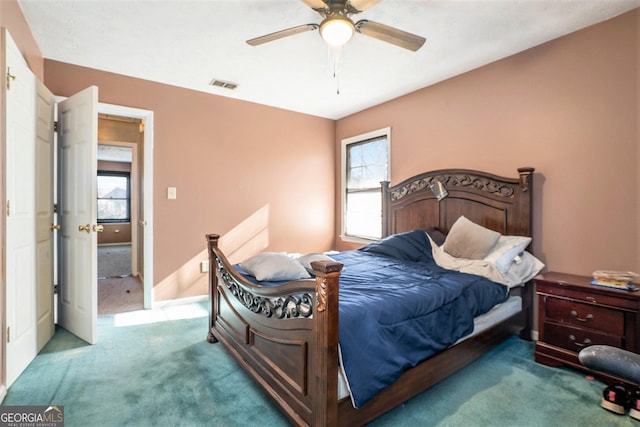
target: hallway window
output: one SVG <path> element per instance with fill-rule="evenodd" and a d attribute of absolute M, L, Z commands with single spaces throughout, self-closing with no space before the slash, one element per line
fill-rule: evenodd
<path fill-rule="evenodd" d="M 98 171 L 97 178 L 97 216 L 98 222 L 130 222 L 130 173 L 126 172 Z"/>

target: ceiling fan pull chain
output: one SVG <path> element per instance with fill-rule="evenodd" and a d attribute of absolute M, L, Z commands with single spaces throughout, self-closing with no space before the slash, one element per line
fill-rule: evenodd
<path fill-rule="evenodd" d="M 336 93 L 339 94 L 339 77 L 340 65 L 342 54 L 342 46 L 334 46 L 328 45 L 327 64 L 327 69 L 328 73 L 331 78 L 335 79 L 336 83 Z"/>

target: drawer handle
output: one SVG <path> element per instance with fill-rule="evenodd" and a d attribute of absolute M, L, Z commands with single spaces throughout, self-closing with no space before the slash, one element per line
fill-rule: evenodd
<path fill-rule="evenodd" d="M 584 343 L 580 343 L 576 341 L 576 337 L 574 335 L 570 335 L 569 338 L 572 343 L 579 347 L 585 347 L 591 345 L 591 340 L 587 338 L 582 342 Z"/>
<path fill-rule="evenodd" d="M 592 320 L 593 320 L 594 316 L 591 314 L 589 314 L 585 317 L 587 318 L 582 318 L 578 317 L 578 313 L 574 310 L 572 310 L 570 314 L 577 320 L 581 322 L 586 322 Z"/>

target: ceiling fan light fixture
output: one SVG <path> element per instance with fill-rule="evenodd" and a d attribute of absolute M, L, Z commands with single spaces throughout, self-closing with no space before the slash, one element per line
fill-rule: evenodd
<path fill-rule="evenodd" d="M 320 34 L 327 44 L 334 46 L 342 46 L 350 40 L 355 30 L 353 22 L 345 16 L 331 16 L 324 20 L 320 25 Z"/>

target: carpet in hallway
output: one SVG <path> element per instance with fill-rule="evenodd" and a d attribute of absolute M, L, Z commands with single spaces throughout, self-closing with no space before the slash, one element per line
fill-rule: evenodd
<path fill-rule="evenodd" d="M 98 277 L 101 278 L 118 277 L 132 274 L 131 259 L 131 244 L 123 244 L 121 245 L 102 245 L 98 246 Z"/>
<path fill-rule="evenodd" d="M 144 309 L 144 300 L 143 285 L 139 277 L 126 276 L 124 277 L 113 277 L 102 279 L 98 279 L 98 315 L 103 315 L 126 312 Z"/>

